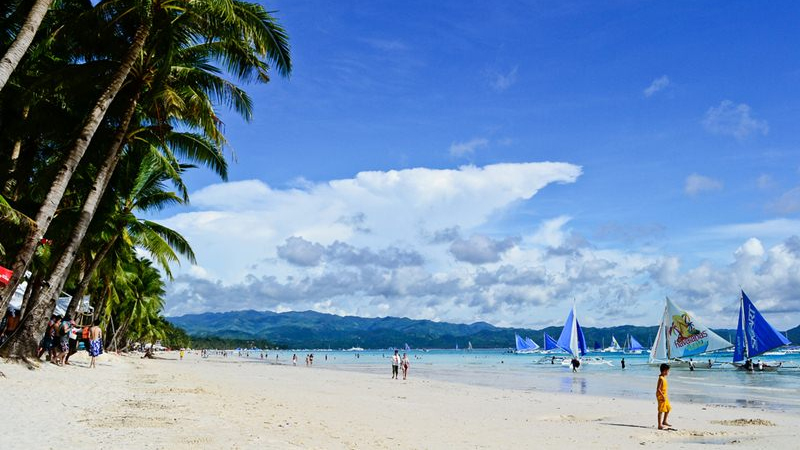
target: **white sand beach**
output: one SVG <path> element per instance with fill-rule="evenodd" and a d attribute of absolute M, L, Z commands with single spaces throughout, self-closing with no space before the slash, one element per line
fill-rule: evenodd
<path fill-rule="evenodd" d="M 535 448 L 690 448 L 696 446 L 732 446 L 736 448 L 794 448 L 800 435 L 800 416 L 793 413 L 673 402 L 672 423 L 678 431 L 655 430 L 655 401 L 511 390 L 434 381 L 412 376 L 405 382 L 375 375 L 301 366 L 272 365 L 240 359 L 202 359 L 191 352 L 180 362 L 176 353 L 162 353 L 163 360 L 144 360 L 134 356 L 102 355 L 96 370 L 87 369 L 88 359 L 82 351 L 73 357 L 74 367 L 59 368 L 47 363 L 35 371 L 13 363 L 0 364 L 5 377 L 0 379 L 6 413 L 0 423 L 0 449 L 77 448 L 81 447 L 155 449 L 194 448 Z"/>

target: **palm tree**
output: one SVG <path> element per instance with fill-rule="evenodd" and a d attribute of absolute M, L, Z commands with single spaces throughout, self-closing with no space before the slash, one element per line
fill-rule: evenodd
<path fill-rule="evenodd" d="M 51 5 L 54 0 L 36 0 L 32 6 L 30 11 L 25 21 L 22 25 L 13 42 L 0 61 L 0 90 L 2 90 L 8 81 L 12 73 L 22 59 L 32 42 L 38 30 L 40 25 Z"/>
<path fill-rule="evenodd" d="M 35 316 L 25 324 L 17 339 L 29 341 L 27 346 L 11 344 L 6 354 L 27 355 L 34 349 L 36 340 L 43 330 L 46 318 L 55 305 L 55 296 L 64 284 L 74 259 L 76 251 L 82 241 L 126 142 L 139 137 L 133 135 L 128 126 L 135 115 L 140 91 L 146 96 L 141 109 L 152 114 L 145 120 L 145 129 L 141 134 L 141 139 L 157 141 L 165 152 L 171 156 L 176 149 L 188 156 L 198 156 L 197 150 L 225 143 L 213 105 L 213 100 L 222 101 L 250 119 L 250 101 L 242 90 L 221 77 L 213 63 L 218 62 L 241 80 L 268 81 L 268 61 L 272 61 L 283 75 L 291 70 L 286 33 L 261 6 L 234 0 L 203 0 L 187 3 L 176 0 L 167 0 L 158 4 L 160 8 L 153 14 L 154 31 L 148 45 L 142 45 L 143 54 L 135 68 L 129 86 L 134 92 L 130 97 L 119 127 L 116 132 L 80 214 L 77 224 L 50 276 L 50 280 L 32 302 L 30 314 Z M 152 132 L 170 128 L 175 121 L 201 133 L 193 136 L 188 134 Z M 37 225 L 42 212 L 47 210 L 47 201 L 37 216 Z M 22 256 L 31 251 L 29 246 L 23 246 Z M 136 35 L 143 29 L 141 24 Z"/>
<path fill-rule="evenodd" d="M 119 287 L 116 292 L 106 304 L 102 314 L 106 322 L 113 321 L 116 325 L 110 342 L 117 350 L 119 339 L 129 334 L 132 338 L 151 337 L 156 331 L 153 326 L 158 322 L 160 312 L 163 308 L 164 304 L 165 285 L 157 269 L 154 268 L 149 260 L 137 257 L 133 260 L 123 264 L 123 270 L 118 273 L 117 284 L 123 287 L 125 291 L 123 296 L 118 295 Z"/>
<path fill-rule="evenodd" d="M 141 8 L 134 10 L 140 17 L 130 45 L 108 84 L 85 118 L 79 133 L 56 175 L 45 198 L 34 219 L 36 226 L 26 237 L 12 265 L 13 275 L 8 285 L 0 297 L 0 310 L 4 310 L 22 276 L 28 267 L 38 244 L 46 233 L 71 178 L 102 121 L 107 110 L 121 88 L 135 62 L 139 58 L 152 25 L 151 2 L 142 0 Z M 34 348 L 36 343 L 31 343 L 29 348 Z"/>
<path fill-rule="evenodd" d="M 137 218 L 135 214 L 160 210 L 168 206 L 184 204 L 188 199 L 188 193 L 179 175 L 185 170 L 172 164 L 152 147 L 137 146 L 130 152 L 126 154 L 120 166 L 115 173 L 116 185 L 103 199 L 115 202 L 111 211 L 102 218 L 101 224 L 108 229 L 96 234 L 104 236 L 104 241 L 93 257 L 88 255 L 88 263 L 67 311 L 72 314 L 87 290 L 93 274 L 108 253 L 119 239 L 147 250 L 167 275 L 171 278 L 170 262 L 178 262 L 178 252 L 194 265 L 195 256 L 189 244 L 179 233 L 152 221 Z M 172 182 L 180 193 L 166 190 L 165 182 Z"/>

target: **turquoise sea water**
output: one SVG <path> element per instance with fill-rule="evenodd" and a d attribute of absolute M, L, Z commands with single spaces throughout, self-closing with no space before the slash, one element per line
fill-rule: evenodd
<path fill-rule="evenodd" d="M 532 391 L 560 392 L 569 395 L 591 395 L 653 399 L 659 369 L 647 365 L 647 355 L 624 355 L 620 353 L 591 353 L 587 356 L 602 357 L 612 365 L 582 365 L 578 373 L 573 373 L 569 367 L 550 363 L 550 355 L 532 354 L 513 354 L 504 349 L 477 349 L 472 351 L 438 350 L 407 352 L 411 361 L 409 378 L 425 378 L 485 386 Z M 750 373 L 733 368 L 729 363 L 733 356 L 729 353 L 713 354 L 714 365 L 710 370 L 702 367 L 710 358 L 697 358 L 698 369 L 692 372 L 687 369 L 677 368 L 670 371 L 670 396 L 673 401 L 779 410 L 800 414 L 800 355 L 766 356 L 760 359 L 771 364 L 782 362 L 784 366 L 777 372 Z M 314 368 L 356 371 L 389 378 L 391 374 L 390 351 L 372 350 L 358 352 L 313 350 L 281 351 L 267 351 L 268 357 L 261 361 L 260 350 L 242 354 L 242 358 L 273 363 L 286 364 L 291 364 L 292 354 L 297 353 L 299 366 L 304 366 L 306 353 L 314 353 Z M 621 369 L 620 361 L 624 356 L 627 369 Z"/>

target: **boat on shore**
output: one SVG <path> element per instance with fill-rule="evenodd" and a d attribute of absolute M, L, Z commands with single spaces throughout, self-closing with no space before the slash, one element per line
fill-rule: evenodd
<path fill-rule="evenodd" d="M 752 358 L 766 354 L 773 350 L 790 344 L 789 340 L 772 326 L 760 313 L 742 289 L 740 299 L 740 305 L 733 361 L 733 365 L 739 369 L 751 372 L 758 371 L 777 371 L 781 364 L 769 365 L 761 361 L 754 364 Z"/>

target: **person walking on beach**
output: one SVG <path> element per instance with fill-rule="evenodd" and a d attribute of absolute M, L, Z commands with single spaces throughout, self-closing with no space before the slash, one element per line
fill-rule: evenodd
<path fill-rule="evenodd" d="M 403 374 L 403 380 L 406 380 L 410 364 L 410 362 L 408 358 L 406 353 L 404 353 L 401 361 Z"/>
<path fill-rule="evenodd" d="M 296 353 L 294 354 L 293 355 L 292 360 L 293 366 L 296 366 L 297 362 L 297 357 Z"/>
<path fill-rule="evenodd" d="M 580 366 L 580 361 L 576 358 L 573 357 L 571 361 L 571 365 L 572 369 L 573 372 L 577 372 L 577 370 Z"/>
<path fill-rule="evenodd" d="M 89 368 L 95 368 L 96 357 L 103 353 L 102 336 L 102 331 L 99 325 L 101 321 L 98 317 L 94 321 L 89 333 L 89 344 L 88 352 L 91 357 Z"/>
<path fill-rule="evenodd" d="M 657 385 L 656 394 L 658 405 L 658 430 L 671 429 L 671 425 L 667 422 L 668 416 L 671 410 L 671 406 L 668 397 L 668 388 L 667 377 L 669 373 L 670 367 L 668 364 L 660 364 L 660 374 Z"/>
<path fill-rule="evenodd" d="M 621 368 L 624 369 L 625 369 L 626 365 L 624 357 L 621 360 Z"/>
<path fill-rule="evenodd" d="M 399 379 L 399 369 L 400 359 L 398 350 L 394 350 L 394 354 L 392 357 L 392 379 Z"/>

